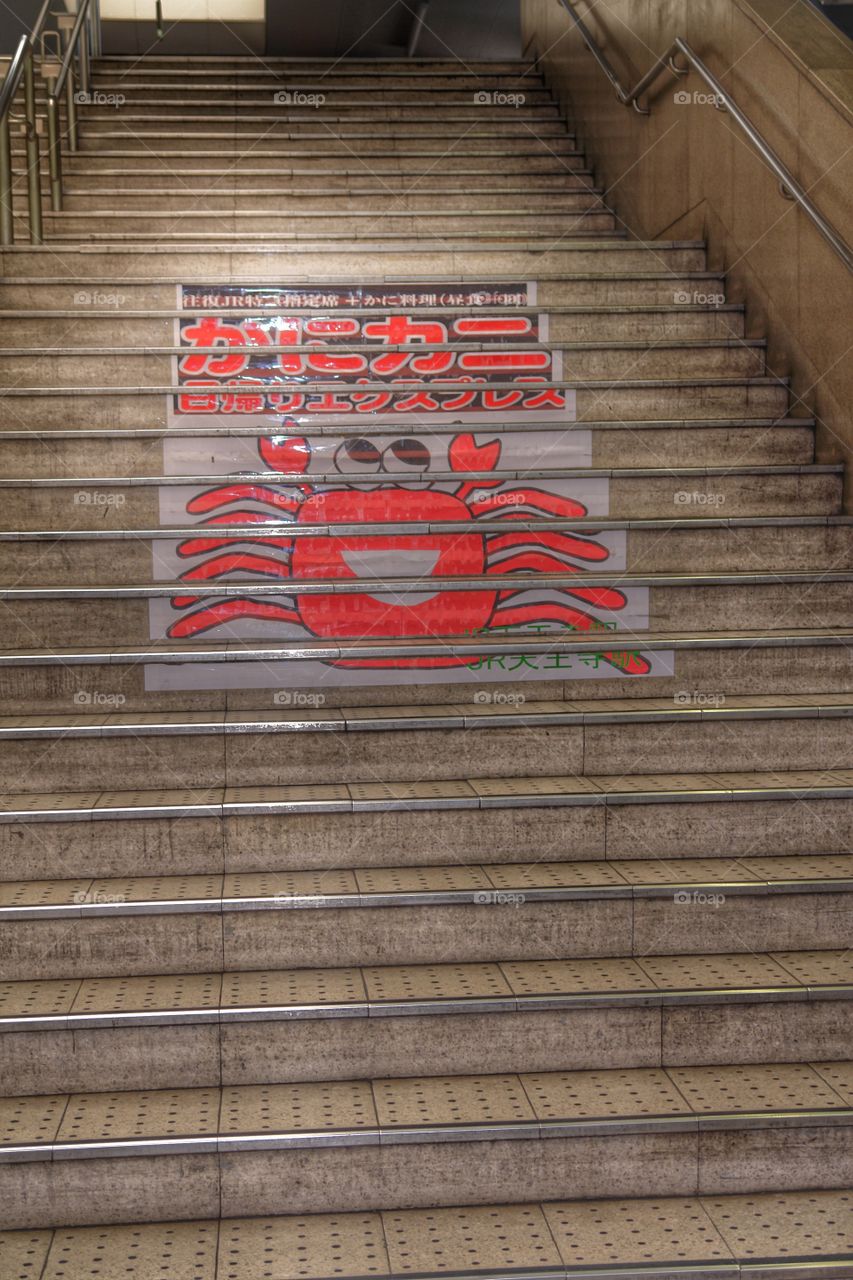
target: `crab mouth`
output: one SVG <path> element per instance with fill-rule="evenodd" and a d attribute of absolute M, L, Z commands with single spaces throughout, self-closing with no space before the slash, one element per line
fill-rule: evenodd
<path fill-rule="evenodd" d="M 361 549 L 348 549 L 341 552 L 342 560 L 357 578 L 381 579 L 392 579 L 402 576 L 429 579 L 439 561 L 440 553 L 439 548 L 411 549 L 388 548 L 379 550 Z M 400 606 L 419 606 L 441 593 L 437 590 L 427 592 L 413 591 L 378 593 L 370 593 L 370 598 L 384 604 Z"/>

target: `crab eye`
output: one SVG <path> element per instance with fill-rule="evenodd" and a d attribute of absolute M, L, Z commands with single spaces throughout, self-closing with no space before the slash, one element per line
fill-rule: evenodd
<path fill-rule="evenodd" d="M 430 466 L 431 456 L 429 450 L 421 441 L 410 438 L 403 438 L 395 441 L 385 449 L 382 458 L 384 471 L 393 472 L 402 472 L 414 470 L 425 470 Z"/>
<path fill-rule="evenodd" d="M 380 451 L 368 439 L 352 437 L 344 440 L 335 452 L 335 466 L 339 472 L 353 474 L 371 472 L 375 472 L 380 469 L 382 458 Z"/>

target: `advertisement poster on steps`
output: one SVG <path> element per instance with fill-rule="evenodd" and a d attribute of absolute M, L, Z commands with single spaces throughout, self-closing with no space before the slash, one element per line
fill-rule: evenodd
<path fill-rule="evenodd" d="M 380 660 L 147 664 L 146 687 L 156 689 L 227 687 L 313 688 L 406 683 L 484 683 L 672 674 L 673 654 L 637 652 L 631 634 L 648 626 L 648 589 L 583 585 L 583 572 L 620 573 L 626 566 L 626 532 L 588 529 L 524 530 L 525 523 L 609 515 L 608 478 L 559 474 L 591 467 L 591 432 L 575 426 L 575 392 L 561 387 L 561 353 L 548 349 L 548 317 L 536 310 L 536 285 L 509 281 L 340 286 L 179 286 L 173 388 L 170 396 L 159 514 L 161 527 L 187 529 L 187 537 L 154 540 L 153 580 L 185 583 L 187 592 L 150 603 L 151 638 L 173 642 L 328 642 L 381 638 L 497 637 L 590 639 L 584 651 L 428 657 Z M 258 586 L 314 579 L 371 583 L 365 592 L 258 591 Z M 523 574 L 519 587 L 449 589 L 446 579 Z M 529 585 L 538 574 L 578 574 L 578 583 Z M 269 523 L 277 526 L 268 538 L 241 538 L 239 531 Z M 228 583 L 229 594 L 192 595 L 193 584 L 210 586 Z M 376 527 L 387 523 L 417 526 L 384 536 Z"/>

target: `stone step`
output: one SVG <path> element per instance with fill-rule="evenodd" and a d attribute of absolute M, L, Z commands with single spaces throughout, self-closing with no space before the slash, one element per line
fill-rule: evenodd
<path fill-rule="evenodd" d="M 144 63 L 135 55 L 118 55 L 102 56 L 93 60 L 92 69 L 95 76 L 109 73 L 119 75 L 124 82 L 137 78 L 156 80 L 172 74 L 184 84 L 199 78 L 226 77 L 235 80 L 269 75 L 272 71 L 278 77 L 302 77 L 310 73 L 321 74 L 332 82 L 357 75 L 371 85 L 382 82 L 389 77 L 417 75 L 426 78 L 464 76 L 482 77 L 512 75 L 534 77 L 539 74 L 529 59 L 466 59 L 464 65 L 456 58 L 382 58 L 314 59 L 306 57 L 289 58 L 266 55 L 260 65 L 256 54 L 242 56 L 226 55 L 161 55 L 146 51 Z"/>
<path fill-rule="evenodd" d="M 337 279 L 346 284 L 369 283 L 371 277 L 391 281 L 402 276 L 434 279 L 437 274 L 455 282 L 475 274 L 479 283 L 497 274 L 522 281 L 568 272 L 618 275 L 624 271 L 650 272 L 656 277 L 670 271 L 670 288 L 677 287 L 676 275 L 705 271 L 705 246 L 695 241 L 646 242 L 601 238 L 550 244 L 542 243 L 510 247 L 482 242 L 475 246 L 462 240 L 437 246 L 420 241 L 396 242 L 388 246 L 366 242 L 343 244 L 329 242 L 320 249 L 305 241 L 283 248 L 216 251 L 208 245 L 177 247 L 140 244 L 129 258 L 124 246 L 63 250 L 62 265 L 76 279 L 88 279 L 97 292 L 120 270 L 127 286 L 137 278 L 180 276 L 186 285 L 204 275 L 204 281 L 251 283 L 263 272 L 267 288 L 272 277 L 281 286 L 292 280 L 303 285 L 308 278 L 316 289 Z M 3 249 L 0 265 L 5 276 L 56 276 L 56 254 L 50 246 L 35 247 L 21 244 Z M 167 305 L 174 305 L 175 293 L 170 292 Z"/>
<path fill-rule="evenodd" d="M 553 1072 L 379 1079 L 138 1092 L 69 1094 L 8 1101 L 8 1137 L 0 1170 L 0 1226 L 40 1228 L 90 1221 L 93 1201 L 107 1221 L 269 1213 L 285 1203 L 294 1213 L 368 1211 L 402 1198 L 412 1207 L 434 1209 L 454 1202 L 461 1184 L 468 1200 L 507 1200 L 520 1185 L 531 1196 L 568 1196 L 665 1194 L 688 1184 L 711 1196 L 747 1187 L 752 1192 L 782 1191 L 794 1186 L 840 1189 L 849 1184 L 853 1120 L 851 1063 L 815 1063 L 615 1071 Z"/>
<path fill-rule="evenodd" d="M 601 520 L 536 522 L 514 521 L 513 532 L 525 548 L 548 550 L 563 530 L 568 536 L 565 546 L 603 561 L 623 551 L 626 573 L 689 573 L 700 563 L 706 572 L 736 572 L 747 568 L 761 573 L 812 570 L 816 564 L 828 564 L 838 570 L 853 568 L 853 517 L 802 516 L 673 520 Z M 40 575 L 46 581 L 68 580 L 81 585 L 99 584 L 107 586 L 144 581 L 155 565 L 182 554 L 179 548 L 188 531 L 187 527 L 158 528 L 92 528 L 1 533 L 0 587 L 27 582 Z M 263 556 L 269 545 L 279 549 L 283 539 L 293 541 L 294 524 L 290 521 L 265 532 L 257 526 L 228 527 L 227 538 L 219 543 L 219 554 Z M 359 527 L 359 538 L 394 534 L 404 539 L 417 532 L 420 526 L 368 524 Z M 334 526 L 300 526 L 300 538 L 315 536 L 349 545 L 350 529 L 341 535 Z M 505 524 L 477 521 L 478 534 L 506 534 Z M 431 525 L 436 534 L 447 539 L 458 534 L 459 525 Z"/>
<path fill-rule="evenodd" d="M 308 214 L 313 217 L 326 217 L 335 213 L 359 215 L 370 212 L 377 214 L 474 212 L 487 224 L 493 210 L 505 217 L 508 211 L 543 214 L 570 213 L 602 207 L 601 190 L 592 187 L 569 189 L 565 193 L 551 190 L 487 189 L 477 192 L 436 190 L 432 188 L 393 192 L 362 188 L 321 190 L 316 187 L 302 192 L 273 187 L 255 190 L 250 187 L 216 187 L 210 190 L 182 192 L 173 188 L 138 190 L 92 184 L 89 190 L 82 180 L 77 180 L 74 190 L 64 190 L 63 207 L 65 213 L 107 210 L 111 213 L 150 211 L 154 212 L 185 211 L 186 216 L 208 212 L 251 212 Z M 22 198 L 19 206 L 22 213 L 26 211 L 26 202 Z"/>
<path fill-rule="evenodd" d="M 734 465 L 730 467 L 629 467 L 623 468 L 563 467 L 525 472 L 430 472 L 433 482 L 494 484 L 497 473 L 505 485 L 517 480 L 520 486 L 536 486 L 536 482 L 566 481 L 558 487 L 586 506 L 594 500 L 595 481 L 606 482 L 610 520 L 685 520 L 787 517 L 792 509 L 804 516 L 829 518 L 840 511 L 842 471 L 838 464 Z M 170 489 L 181 490 L 173 500 L 188 499 L 200 490 L 224 489 L 222 507 L 254 501 L 251 493 L 229 487 L 237 485 L 285 488 L 304 483 L 304 478 L 271 471 L 241 472 L 238 481 L 224 469 L 204 474 L 119 476 L 72 478 L 20 477 L 0 480 L 3 501 L 0 521 L 11 533 L 91 530 L 95 511 L 99 530 L 153 530 L 160 524 L 160 500 Z M 353 495 L 353 520 L 364 506 L 355 496 L 372 481 L 347 478 L 347 488 Z M 315 485 L 341 485 L 339 473 L 317 473 L 310 478 Z M 186 528 L 200 528 L 198 521 L 187 516 Z M 532 508 L 525 512 L 529 521 L 541 513 Z"/>
<path fill-rule="evenodd" d="M 523 1266 L 526 1280 L 612 1280 L 614 1261 L 624 1262 L 637 1280 L 665 1276 L 680 1280 L 712 1275 L 720 1280 L 783 1280 L 793 1272 L 804 1280 L 824 1280 L 853 1271 L 853 1246 L 846 1225 L 851 1197 L 849 1191 L 785 1190 L 766 1195 L 724 1194 L 691 1199 L 664 1196 L 653 1199 L 575 1201 L 399 1210 L 341 1215 L 266 1216 L 261 1220 L 211 1218 L 193 1223 L 152 1222 L 2 1233 L 0 1251 L 16 1276 L 33 1263 L 46 1280 L 68 1273 L 69 1264 L 85 1276 L 101 1270 L 104 1259 L 117 1275 L 131 1271 L 142 1256 L 164 1280 L 183 1280 L 190 1266 L 197 1280 L 249 1280 L 257 1274 L 253 1260 L 273 1254 L 280 1276 L 335 1274 L 345 1280 L 367 1275 L 391 1278 L 416 1272 L 427 1280 L 477 1269 L 498 1280 L 518 1280 Z M 767 1257 L 756 1266 L 752 1241 L 761 1240 Z"/>
<path fill-rule="evenodd" d="M 516 862 L 519 823 L 523 820 L 527 848 L 557 850 L 561 858 L 592 858 L 607 858 L 656 858 L 717 856 L 723 847 L 729 855 L 834 854 L 845 846 L 853 813 L 853 772 L 815 770 L 736 773 L 474 779 L 195 789 L 22 793 L 4 796 L 0 825 L 3 873 L 11 880 L 51 879 L 59 865 L 66 876 L 208 875 L 213 858 L 230 873 L 278 872 L 282 861 L 309 870 L 359 866 L 363 841 L 375 867 L 482 861 Z M 728 922 L 738 926 L 740 942 L 718 932 L 706 949 L 731 950 L 733 945 L 770 949 L 838 946 L 819 933 L 830 919 L 830 897 L 824 895 L 812 914 L 791 914 L 786 929 L 807 931 L 759 943 L 757 931 L 769 925 L 763 907 L 732 897 Z M 647 899 L 639 908 L 649 923 L 649 951 L 688 952 L 695 943 L 693 912 L 679 914 L 671 895 L 668 903 Z M 659 939 L 653 930 L 656 913 L 666 917 L 668 933 Z M 140 974 L 158 960 L 147 948 L 138 960 Z M 776 898 L 781 919 L 790 908 L 790 894 Z M 506 941 L 496 938 L 496 956 Z M 316 963 L 316 947 L 305 964 Z M 606 933 L 594 945 L 605 947 Z"/>
<path fill-rule="evenodd" d="M 220 104 L 201 111 L 196 100 L 175 99 L 169 111 L 147 99 L 144 104 L 128 102 L 120 111 L 107 107 L 84 111 L 77 125 L 90 141 L 102 134 L 114 136 L 125 131 L 140 136 L 171 131 L 186 139 L 198 134 L 223 133 L 280 141 L 282 137 L 328 142 L 330 136 L 355 142 L 366 137 L 395 139 L 402 143 L 438 138 L 450 146 L 457 139 L 484 139 L 529 138 L 531 134 L 544 138 L 576 139 L 568 130 L 555 105 L 522 114 L 483 113 L 451 107 L 440 110 L 429 104 L 430 121 L 417 116 L 417 107 L 404 109 L 414 114 L 410 115 L 386 109 L 381 102 L 344 112 L 337 107 L 319 117 L 317 111 L 309 108 L 295 118 L 287 109 L 280 110 L 272 94 L 257 98 L 253 107 L 243 98 L 240 109 Z"/>
<path fill-rule="evenodd" d="M 278 191 L 283 198 L 309 191 L 320 197 L 365 192 L 365 166 L 341 164 L 320 173 L 310 166 L 255 165 L 251 155 L 237 167 L 211 160 L 207 167 L 193 169 L 193 180 L 201 191 L 213 188 L 225 194 L 243 190 Z M 449 172 L 438 171 L 426 163 L 381 173 L 381 191 L 389 198 L 402 198 L 419 190 L 437 196 L 493 190 L 496 180 L 492 166 L 471 161 L 464 168 Z M 544 193 L 556 195 L 596 189 L 592 170 L 582 166 L 554 166 L 550 172 L 538 165 L 533 169 L 519 158 L 507 157 L 502 173 L 505 183 L 501 189 L 523 197 Z M 64 158 L 64 191 L 70 193 L 91 192 L 97 196 L 102 189 L 123 193 L 142 192 L 155 184 L 151 170 L 128 161 L 92 170 L 79 154 L 73 153 Z M 159 185 L 176 194 L 171 173 L 166 169 Z M 43 170 L 42 185 L 46 191 L 49 183 Z"/>
<path fill-rule="evenodd" d="M 618 380 L 610 379 L 540 383 L 530 393 L 532 400 L 524 402 L 532 418 L 542 396 L 558 393 L 568 409 L 574 401 L 574 421 L 585 423 L 603 421 L 624 424 L 632 420 L 651 420 L 667 416 L 686 419 L 785 418 L 789 405 L 788 379 L 778 377 L 708 378 Z M 169 398 L 186 391 L 182 386 L 160 385 L 142 386 L 13 386 L 3 392 L 9 408 L 0 429 L 43 428 L 46 420 L 59 413 L 66 428 L 164 428 L 167 424 Z M 274 409 L 281 413 L 280 386 L 288 385 L 292 394 L 288 409 L 298 417 L 307 397 L 309 406 L 319 403 L 311 397 L 340 391 L 340 383 L 313 383 L 310 392 L 301 392 L 296 384 L 267 383 L 267 394 L 278 396 Z M 441 392 L 448 397 L 470 389 L 469 383 L 444 383 Z M 408 383 L 407 394 L 424 391 L 435 397 L 435 383 Z M 518 384 L 491 382 L 490 392 L 518 394 Z M 385 393 L 389 384 L 376 382 L 360 385 L 359 391 Z"/>
<path fill-rule="evenodd" d="M 569 958 L 698 952 L 844 948 L 853 918 L 853 854 L 789 857 L 646 859 L 467 866 L 357 868 L 352 870 L 238 872 L 224 874 L 2 882 L 0 888 L 3 972 L 9 980 L 86 978 L 229 969 L 309 968 L 320 954 L 330 968 L 385 964 L 438 964 L 450 954 L 460 963 L 486 963 L 499 954 L 511 960 L 537 961 L 545 954 Z"/>
<path fill-rule="evenodd" d="M 371 168 L 376 160 L 398 169 L 398 157 L 423 163 L 427 157 L 447 171 L 463 168 L 468 157 L 494 157 L 494 139 L 489 133 L 478 137 L 475 130 L 458 138 L 410 137 L 399 133 L 384 135 L 366 127 L 361 134 L 342 137 L 325 129 L 312 136 L 301 130 L 283 134 L 261 127 L 247 157 L 254 164 L 267 160 L 303 159 L 313 165 L 324 158 L 331 164 L 342 155 L 355 162 L 361 157 L 370 157 Z M 251 135 L 212 128 L 194 131 L 159 129 L 142 132 L 116 127 L 109 131 L 89 132 L 84 128 L 80 133 L 79 164 L 88 168 L 95 161 L 123 154 L 142 164 L 143 157 L 156 159 L 159 168 L 173 161 L 214 156 L 221 161 L 232 153 L 238 162 L 246 156 Z M 584 168 L 584 155 L 571 136 L 564 133 L 543 138 L 529 132 L 500 138 L 501 155 L 544 161 L 547 170 L 552 171 L 555 166 L 574 162 Z M 13 151 L 25 152 L 21 142 L 13 145 Z"/>
<path fill-rule="evenodd" d="M 403 758 L 424 782 L 455 776 L 478 778 L 528 769 L 533 773 L 562 768 L 581 776 L 617 771 L 628 778 L 650 766 L 671 770 L 834 769 L 844 763 L 853 709 L 853 695 L 739 696 L 683 689 L 668 698 L 596 699 L 586 702 L 536 701 L 511 684 L 508 691 L 476 690 L 475 702 L 331 708 L 324 694 L 287 691 L 271 694 L 266 712 L 115 712 L 115 704 L 91 699 L 53 716 L 0 717 L 0 762 L 10 792 L 72 791 L 82 778 L 94 775 L 105 788 L 121 788 L 129 777 L 145 776 L 148 788 L 310 784 L 318 777 L 329 783 L 369 782 L 392 775 Z"/>
<path fill-rule="evenodd" d="M 319 578 L 276 575 L 262 581 L 148 581 L 118 586 L 34 583 L 0 590 L 0 612 L 6 647 L 85 645 L 91 640 L 93 624 L 112 646 L 141 645 L 150 635 L 152 601 L 182 599 L 193 611 L 168 613 L 176 640 L 212 633 L 234 638 L 246 635 L 246 615 L 238 606 L 232 627 L 219 611 L 228 600 L 252 602 L 247 618 L 258 617 L 263 631 L 261 603 L 282 610 L 266 624 L 298 626 L 313 635 L 337 596 L 342 630 L 356 628 L 381 642 L 407 624 L 426 636 L 429 624 L 417 615 L 417 609 L 438 593 L 445 597 L 441 608 L 452 609 L 452 593 L 460 593 L 460 619 L 490 617 L 498 592 L 550 592 L 559 598 L 549 617 L 547 597 L 541 608 L 546 619 L 586 634 L 587 644 L 607 645 L 620 654 L 636 646 L 634 627 L 645 625 L 658 632 L 699 626 L 717 634 L 738 626 L 746 616 L 758 628 L 774 628 L 780 617 L 807 620 L 827 629 L 847 626 L 853 601 L 853 571 L 813 570 L 809 572 L 648 574 L 534 573 L 429 576 L 429 588 L 422 576 Z M 348 617 L 345 599 L 354 596 L 360 616 L 355 622 Z M 388 606 L 403 596 L 392 619 L 387 618 Z"/>
<path fill-rule="evenodd" d="M 685 312 L 695 308 L 725 309 L 725 281 L 720 274 L 697 271 L 652 271 L 590 274 L 579 273 L 539 280 L 537 288 L 540 309 L 564 306 L 579 308 L 610 307 L 619 313 L 631 308 L 683 308 Z M 83 320 L 91 314 L 110 315 L 116 323 L 127 314 L 133 315 L 138 308 L 174 311 L 177 285 L 185 283 L 192 287 L 192 277 L 139 280 L 111 275 L 96 282 L 87 276 L 67 277 L 23 277 L 17 274 L 0 281 L 0 303 L 16 313 L 44 310 L 65 311 L 72 307 L 72 316 Z M 254 281 L 264 288 L 270 287 L 267 281 Z M 317 283 L 318 292 L 322 291 L 325 281 Z M 208 288 L 208 283 L 202 280 L 200 288 Z"/>
<path fill-rule="evenodd" d="M 326 236 L 388 236 L 447 235 L 457 237 L 483 235 L 483 227 L 488 228 L 487 239 L 498 240 L 544 236 L 618 234 L 619 230 L 615 217 L 603 208 L 568 213 L 508 210 L 472 210 L 417 212 L 396 211 L 298 212 L 206 212 L 186 207 L 186 198 L 183 209 L 169 212 L 96 210 L 45 215 L 45 234 L 49 240 L 106 241 L 128 235 L 148 239 L 167 236 L 172 243 L 182 237 L 200 241 L 213 234 L 225 240 L 238 236 L 241 241 L 306 238 L 321 240 Z"/>
<path fill-rule="evenodd" d="M 562 381 L 583 382 L 608 379 L 617 387 L 627 366 L 629 383 L 647 379 L 727 378 L 733 380 L 765 376 L 766 343 L 762 340 L 726 337 L 711 339 L 661 339 L 651 346 L 647 340 L 580 343 L 550 339 L 547 346 L 528 342 L 514 346 L 473 341 L 464 343 L 465 366 L 459 367 L 459 346 L 454 344 L 349 342 L 342 348 L 347 356 L 361 356 L 365 386 L 390 385 L 371 368 L 374 359 L 394 353 L 406 357 L 399 371 L 418 379 L 418 365 L 431 355 L 440 366 L 446 360 L 450 370 L 443 376 L 448 385 L 468 372 L 498 378 L 503 370 L 510 378 L 516 371 L 520 350 L 527 359 L 527 371 L 550 373 L 552 352 L 562 353 Z M 9 347 L 0 349 L 0 376 L 26 385 L 63 386 L 168 387 L 178 360 L 189 355 L 187 346 L 174 346 L 174 340 L 165 347 Z M 304 363 L 317 352 L 317 344 L 282 345 L 229 347 L 229 355 L 243 355 L 250 371 L 252 359 L 265 361 L 265 376 L 278 377 L 277 386 L 298 385 L 302 375 L 289 377 L 280 370 L 280 356 L 289 362 L 301 358 Z M 192 346 L 192 355 L 221 359 L 223 347 L 215 346 Z M 312 375 L 320 383 L 324 375 L 319 371 Z"/>
<path fill-rule="evenodd" d="M 589 431 L 590 464 L 597 469 L 653 468 L 665 457 L 674 468 L 722 467 L 736 457 L 741 465 L 767 466 L 813 463 L 814 454 L 813 420 L 801 418 L 769 419 L 737 419 L 587 423 L 579 431 Z M 85 484 L 87 478 L 153 476 L 163 471 L 163 445 L 166 439 L 180 441 L 183 449 L 192 451 L 194 440 L 243 442 L 250 439 L 254 450 L 263 433 L 258 427 L 227 426 L 212 428 L 178 426 L 163 430 L 156 428 L 115 430 L 107 426 L 100 430 L 53 429 L 3 432 L 3 452 L 8 476 L 73 479 Z M 567 425 L 542 422 L 530 426 L 545 435 L 565 436 Z M 503 434 L 522 429 L 518 423 L 489 423 L 489 434 L 498 441 Z M 359 434 L 370 441 L 383 435 L 383 428 L 371 428 L 361 421 Z M 455 425 L 435 424 L 430 433 L 438 439 L 457 430 Z M 312 433 L 321 438 L 332 430 L 312 423 Z M 242 445 L 220 443 L 223 448 L 238 448 Z"/>
<path fill-rule="evenodd" d="M 714 341 L 720 339 L 744 339 L 745 320 L 743 308 L 738 304 L 695 304 L 691 302 L 655 306 L 575 308 L 547 306 L 549 346 L 582 341 L 604 343 L 611 341 Z M 81 301 L 74 309 L 0 311 L 0 338 L 7 347 L 22 346 L 60 339 L 66 349 L 118 342 L 138 348 L 164 347 L 174 343 L 176 320 L 195 316 L 233 318 L 235 312 L 218 309 L 171 311 L 137 311 L 121 306 L 106 310 Z M 449 318 L 465 318 L 477 314 L 468 308 L 418 309 L 418 317 L 436 318 L 446 323 Z M 252 309 L 253 317 L 275 320 L 283 314 L 283 307 Z M 335 315 L 360 318 L 376 310 L 336 309 Z M 513 315 L 535 320 L 542 312 L 538 309 L 513 309 Z M 305 314 L 293 307 L 292 315 Z M 81 291 L 81 296 L 91 297 L 91 292 Z"/>
<path fill-rule="evenodd" d="M 492 1071 L 536 1071 L 697 1066 L 761 1062 L 769 1056 L 780 1063 L 840 1059 L 848 1052 L 853 998 L 853 963 L 848 950 L 696 954 L 416 965 L 194 973 L 7 981 L 0 988 L 0 1068 L 12 1094 L 218 1086 L 406 1074 L 414 1061 L 424 1073 L 473 1074 L 487 1060 Z M 512 911 L 511 893 L 494 902 Z"/>

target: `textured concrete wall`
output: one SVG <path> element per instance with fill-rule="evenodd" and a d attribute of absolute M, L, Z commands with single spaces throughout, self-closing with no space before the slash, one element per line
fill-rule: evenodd
<path fill-rule="evenodd" d="M 713 265 L 729 272 L 730 296 L 748 301 L 751 335 L 767 333 L 772 371 L 793 374 L 794 414 L 817 414 L 819 459 L 849 461 L 853 452 L 853 362 L 849 353 L 853 291 L 851 276 L 805 215 L 779 196 L 776 180 L 731 118 L 693 96 L 706 90 L 696 74 L 680 81 L 663 77 L 655 90 L 652 116 L 646 119 L 620 106 L 558 0 L 522 0 L 523 42 L 539 55 L 547 75 L 575 121 L 611 200 L 630 232 L 645 237 L 707 236 Z M 726 86 L 832 223 L 851 241 L 851 198 L 853 194 L 853 46 L 804 0 L 668 0 L 581 0 L 579 8 L 626 85 L 635 83 L 678 34 L 684 36 Z M 847 506 L 853 508 L 853 492 L 848 475 Z M 676 101 L 678 92 L 690 95 L 687 104 Z"/>

